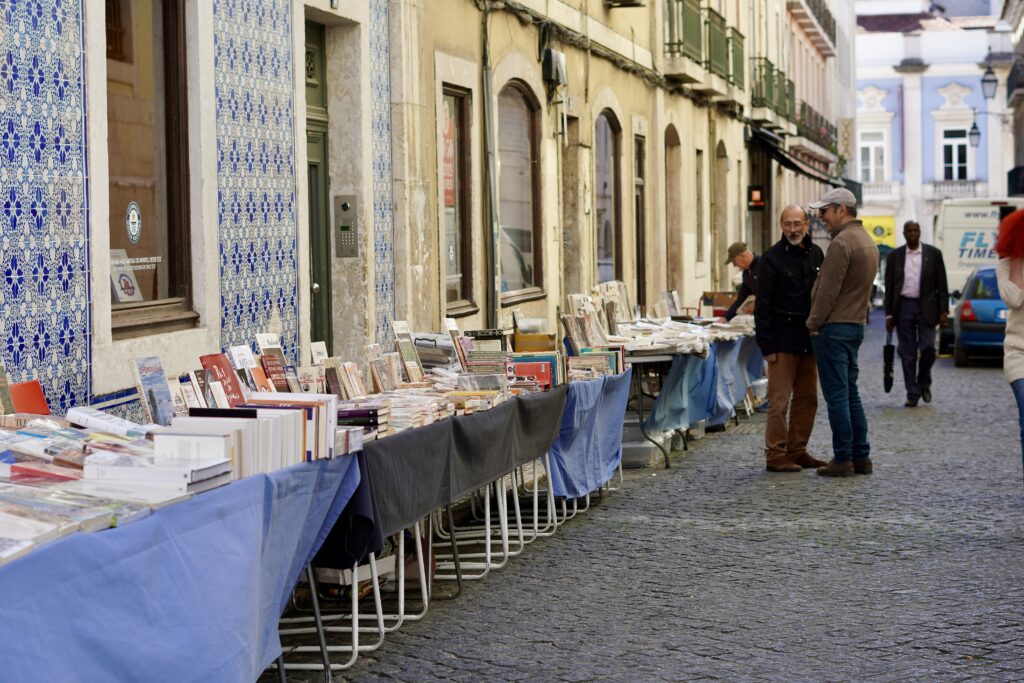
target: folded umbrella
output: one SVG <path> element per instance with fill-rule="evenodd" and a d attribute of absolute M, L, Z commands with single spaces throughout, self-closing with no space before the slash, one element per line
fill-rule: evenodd
<path fill-rule="evenodd" d="M 886 342 L 883 348 L 883 385 L 885 393 L 889 393 L 893 385 L 894 360 L 895 354 L 895 347 L 892 343 L 892 332 L 887 332 Z"/>

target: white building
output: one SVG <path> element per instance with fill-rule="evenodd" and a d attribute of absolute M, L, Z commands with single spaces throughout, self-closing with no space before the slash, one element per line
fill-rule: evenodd
<path fill-rule="evenodd" d="M 1014 164 L 1012 118 L 1006 107 L 1006 84 L 1012 61 L 1012 46 L 1009 26 L 998 18 L 1000 0 L 954 0 L 938 6 L 925 0 L 857 0 L 857 177 L 863 184 L 865 222 L 879 243 L 894 247 L 902 243 L 902 224 L 908 220 L 919 220 L 925 241 L 932 240 L 933 221 L 939 204 L 944 198 L 993 197 L 1007 195 L 1007 175 Z M 982 78 L 990 72 L 995 78 L 995 96 L 988 100 L 983 92 Z"/>

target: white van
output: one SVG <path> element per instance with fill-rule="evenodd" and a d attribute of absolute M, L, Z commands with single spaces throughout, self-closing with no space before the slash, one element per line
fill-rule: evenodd
<path fill-rule="evenodd" d="M 999 222 L 1004 215 L 1024 206 L 1024 197 L 1007 198 L 965 199 L 947 199 L 942 202 L 935 220 L 934 233 L 935 245 L 942 251 L 950 293 L 962 290 L 970 273 L 979 265 L 992 265 L 998 260 L 994 250 Z"/>

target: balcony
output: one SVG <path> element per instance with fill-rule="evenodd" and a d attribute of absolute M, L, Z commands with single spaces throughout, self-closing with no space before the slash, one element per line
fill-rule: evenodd
<path fill-rule="evenodd" d="M 838 133 L 837 128 L 824 116 L 816 111 L 805 102 L 801 100 L 797 122 L 797 130 L 800 137 L 810 141 L 828 153 L 828 157 L 821 158 L 834 161 L 837 150 Z"/>
<path fill-rule="evenodd" d="M 1024 102 L 1024 56 L 1017 56 L 1009 73 L 1007 81 L 1007 94 L 1009 107 L 1015 107 Z"/>
<path fill-rule="evenodd" d="M 729 27 L 730 74 L 729 79 L 730 83 L 740 89 L 744 89 L 745 85 L 745 72 L 747 63 L 745 57 L 745 41 L 744 37 L 737 29 Z"/>
<path fill-rule="evenodd" d="M 702 80 L 704 76 L 703 69 L 704 62 L 703 51 L 703 22 L 699 0 L 667 0 L 665 23 L 665 49 L 667 56 L 665 67 L 666 76 L 682 82 L 694 82 Z"/>
<path fill-rule="evenodd" d="M 787 0 L 787 8 L 797 22 L 808 34 L 812 42 L 822 55 L 827 58 L 836 54 L 836 22 L 827 7 L 825 0 Z"/>
<path fill-rule="evenodd" d="M 753 63 L 753 78 L 752 107 L 756 109 L 773 109 L 777 99 L 775 92 L 777 84 L 775 65 L 769 60 L 764 58 L 754 58 Z"/>
<path fill-rule="evenodd" d="M 901 184 L 896 181 L 875 181 L 873 182 L 864 182 L 862 185 L 863 198 L 865 203 L 899 202 L 901 193 Z"/>
<path fill-rule="evenodd" d="M 975 180 L 942 180 L 925 183 L 924 190 L 925 199 L 934 200 L 940 200 L 950 198 L 967 198 L 984 197 L 987 193 L 987 187 L 985 183 Z"/>

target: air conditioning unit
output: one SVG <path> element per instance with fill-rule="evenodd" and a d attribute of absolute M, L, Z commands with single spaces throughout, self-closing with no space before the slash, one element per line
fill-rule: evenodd
<path fill-rule="evenodd" d="M 542 72 L 544 81 L 551 86 L 556 87 L 563 86 L 568 84 L 566 65 L 565 54 L 559 51 L 550 48 L 544 49 L 542 64 Z"/>

